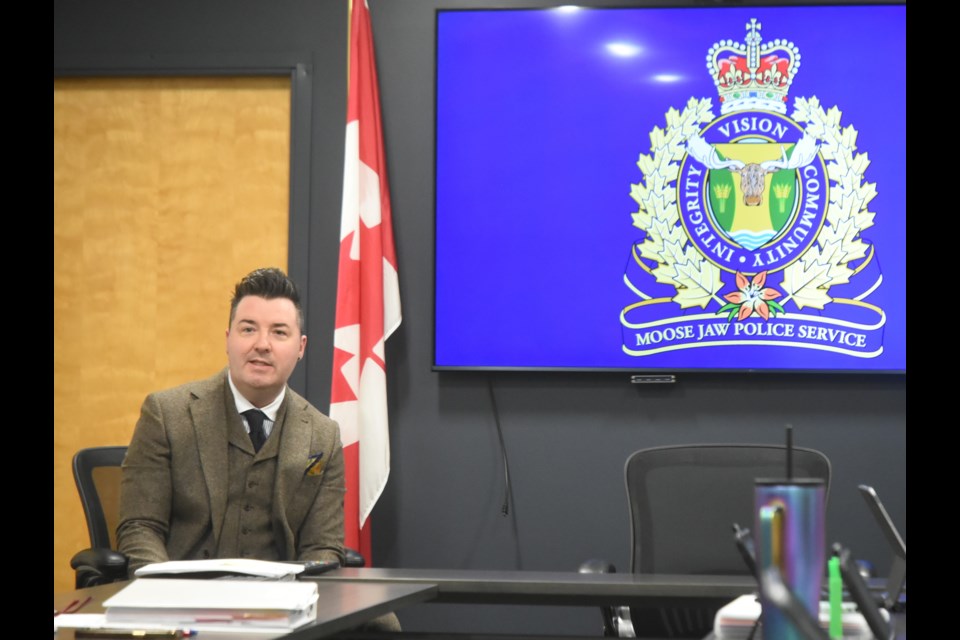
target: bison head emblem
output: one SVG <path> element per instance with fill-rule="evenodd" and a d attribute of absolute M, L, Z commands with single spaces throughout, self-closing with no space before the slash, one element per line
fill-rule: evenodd
<path fill-rule="evenodd" d="M 797 169 L 807 165 L 816 157 L 819 146 L 815 138 L 805 133 L 795 146 L 789 159 L 781 144 L 781 159 L 765 161 L 760 163 L 746 163 L 740 160 L 721 160 L 713 146 L 696 134 L 690 137 L 687 142 L 687 153 L 709 169 L 727 169 L 740 175 L 744 204 L 748 206 L 757 206 L 763 203 L 764 179 L 767 174 L 786 169 Z"/>

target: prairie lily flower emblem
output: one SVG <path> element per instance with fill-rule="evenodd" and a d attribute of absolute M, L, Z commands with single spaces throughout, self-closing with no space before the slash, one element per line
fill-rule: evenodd
<path fill-rule="evenodd" d="M 756 313 L 767 321 L 771 315 L 775 316 L 779 313 L 784 313 L 784 308 L 774 300 L 782 295 L 779 291 L 768 287 L 764 287 L 767 274 L 765 270 L 757 274 L 750 280 L 740 272 L 736 272 L 736 285 L 739 290 L 722 296 L 728 303 L 721 308 L 717 313 L 729 312 L 728 319 L 730 323 L 736 315 L 738 321 L 744 320 Z"/>

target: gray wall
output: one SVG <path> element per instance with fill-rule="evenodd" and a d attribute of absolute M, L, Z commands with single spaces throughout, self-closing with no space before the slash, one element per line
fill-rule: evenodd
<path fill-rule="evenodd" d="M 858 483 L 874 484 L 904 536 L 906 532 L 906 376 L 724 375 L 681 375 L 675 385 L 632 386 L 624 374 L 431 372 L 432 326 L 434 8 L 505 5 L 488 1 L 370 0 L 378 61 L 404 320 L 387 345 L 391 424 L 392 470 L 388 487 L 373 513 L 374 564 L 389 567 L 574 570 L 583 559 L 600 556 L 627 570 L 629 528 L 621 468 L 629 451 L 662 444 L 733 441 L 782 442 L 784 423 L 794 424 L 796 444 L 821 449 L 832 459 L 834 474 L 828 514 L 828 540 L 839 540 L 886 572 L 890 553 L 855 490 Z M 54 1 L 55 74 L 161 72 L 170 61 L 201 60 L 202 66 L 283 58 L 307 63 L 311 89 L 307 174 L 308 214 L 294 224 L 309 231 L 291 239 L 291 270 L 308 288 L 309 354 L 297 383 L 321 410 L 328 405 L 345 110 L 346 0 L 128 2 L 119 0 Z M 419 605 L 399 613 L 407 629 L 593 633 L 600 619 L 595 610 L 499 606 Z M 509 462 L 512 496 L 509 515 L 503 516 L 504 473 L 493 409 L 495 400 Z"/>

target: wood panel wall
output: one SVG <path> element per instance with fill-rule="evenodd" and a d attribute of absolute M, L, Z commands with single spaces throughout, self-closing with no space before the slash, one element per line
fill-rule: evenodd
<path fill-rule="evenodd" d="M 262 265 L 286 268 L 289 218 L 290 82 L 288 77 L 220 78 L 68 78 L 54 81 L 54 593 L 73 589 L 72 554 L 90 543 L 71 471 L 72 455 L 82 447 L 128 443 L 146 393 L 212 374 L 226 365 L 224 339 L 233 285 L 245 274 Z"/>

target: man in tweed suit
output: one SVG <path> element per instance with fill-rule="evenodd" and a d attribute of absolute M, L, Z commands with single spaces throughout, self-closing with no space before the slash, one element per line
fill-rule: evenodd
<path fill-rule="evenodd" d="M 129 557 L 129 575 L 145 564 L 170 560 L 217 558 L 252 558 L 266 560 L 344 560 L 343 543 L 344 470 L 339 426 L 286 386 L 306 347 L 299 293 L 294 283 L 279 269 L 258 269 L 236 284 L 226 336 L 227 368 L 212 377 L 147 396 L 122 468 L 118 549 Z M 371 629 L 400 630 L 395 615 L 389 614 L 374 621 Z"/>

